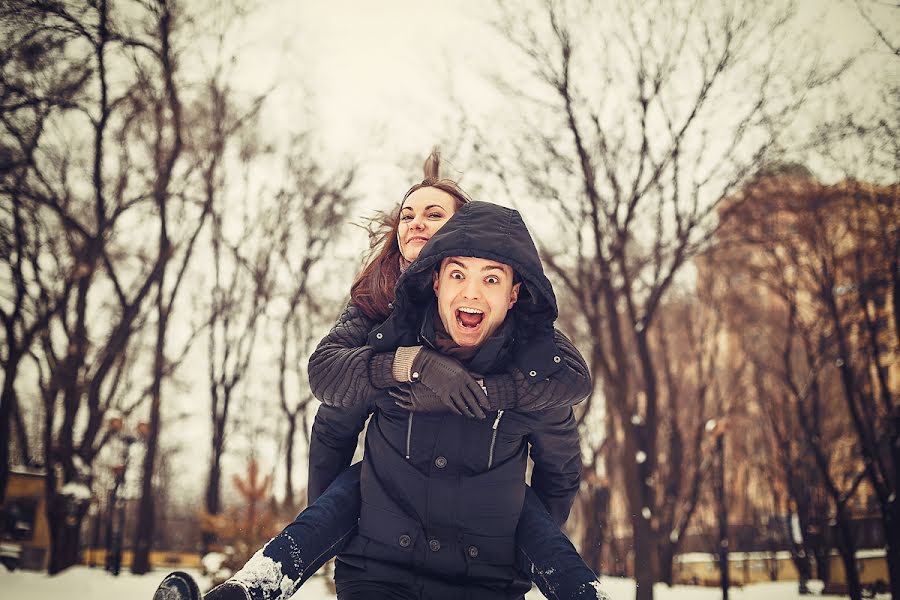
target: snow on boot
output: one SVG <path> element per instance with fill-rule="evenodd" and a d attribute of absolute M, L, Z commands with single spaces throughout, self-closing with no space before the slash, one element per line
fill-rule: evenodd
<path fill-rule="evenodd" d="M 166 576 L 160 584 L 153 596 L 153 600 L 200 600 L 201 596 L 198 586 L 191 576 L 183 572 L 175 571 Z"/>
<path fill-rule="evenodd" d="M 237 582 L 226 581 L 208 592 L 203 598 L 205 600 L 251 600 L 250 596 L 246 588 Z"/>

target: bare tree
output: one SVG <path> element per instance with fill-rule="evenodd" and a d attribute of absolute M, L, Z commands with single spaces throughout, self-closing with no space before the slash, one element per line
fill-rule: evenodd
<path fill-rule="evenodd" d="M 266 94 L 253 97 L 242 106 L 229 82 L 230 73 L 223 49 L 225 32 L 230 28 L 225 26 L 218 34 L 217 61 L 203 86 L 203 93 L 187 107 L 189 117 L 183 120 L 185 150 L 190 172 L 199 175 L 198 182 L 182 194 L 181 203 L 168 211 L 160 203 L 160 249 L 165 248 L 167 264 L 178 256 L 169 286 L 164 272 L 160 279 L 156 297 L 156 341 L 150 389 L 149 432 L 144 460 L 142 488 L 134 546 L 135 550 L 132 571 L 138 575 L 150 571 L 149 555 L 153 538 L 155 497 L 153 482 L 161 423 L 161 407 L 162 385 L 180 365 L 200 333 L 209 323 L 205 321 L 197 324 L 173 357 L 167 356 L 168 326 L 191 262 L 195 255 L 194 249 L 217 201 L 221 202 L 222 187 L 221 172 L 228 159 L 227 151 L 254 125 Z M 161 99 L 169 103 L 172 114 L 177 113 L 171 104 L 178 100 L 170 95 Z M 169 238 L 169 230 L 173 225 L 176 231 L 175 244 Z M 185 112 L 179 105 L 177 115 Z M 236 16 L 229 23 L 237 22 Z"/>
<path fill-rule="evenodd" d="M 279 406 L 286 426 L 285 449 L 285 487 L 284 506 L 291 511 L 297 510 L 293 480 L 296 436 L 299 430 L 306 437 L 304 415 L 313 398 L 308 386 L 305 367 L 324 319 L 332 318 L 332 310 L 323 310 L 328 298 L 326 286 L 327 264 L 333 264 L 334 241 L 353 201 L 350 190 L 356 174 L 353 168 L 333 175 L 324 172 L 313 158 L 314 154 L 308 135 L 296 135 L 292 140 L 285 167 L 286 182 L 276 197 L 276 211 L 279 216 L 280 228 L 275 242 L 278 258 L 275 268 L 278 281 L 282 282 L 283 309 L 278 318 L 279 351 L 278 356 L 278 388 Z M 291 378 L 295 385 L 288 385 Z"/>
<path fill-rule="evenodd" d="M 670 531 L 660 531 L 659 515 L 666 501 L 653 484 L 659 480 L 660 368 L 652 350 L 651 335 L 666 294 L 688 261 L 707 244 L 717 221 L 716 205 L 757 169 L 810 94 L 840 72 L 822 73 L 811 62 L 788 69 L 781 61 L 785 58 L 793 8 L 761 3 L 620 3 L 611 8 L 594 2 L 545 2 L 542 8 L 502 3 L 499 30 L 524 58 L 530 85 L 504 76 L 502 86 L 521 103 L 529 102 L 522 111 L 528 125 L 512 143 L 516 151 L 510 162 L 500 160 L 500 174 L 510 187 L 539 202 L 557 227 L 553 240 L 545 238 L 549 270 L 575 299 L 593 340 L 587 356 L 599 385 L 615 430 L 622 435 L 626 495 L 634 541 L 638 600 L 650 600 L 659 572 L 657 540 L 669 538 Z"/>
<path fill-rule="evenodd" d="M 758 367 L 777 380 L 767 402 L 776 404 L 771 410 L 788 409 L 773 419 L 773 431 L 778 438 L 787 438 L 784 425 L 794 423 L 830 501 L 836 525 L 836 543 L 844 563 L 851 596 L 858 599 L 862 593 L 855 561 L 855 543 L 851 529 L 852 501 L 866 482 L 879 500 L 886 540 L 894 539 L 891 494 L 895 494 L 895 426 L 890 418 L 892 402 L 882 351 L 891 339 L 891 312 L 887 300 L 890 288 L 890 249 L 896 242 L 896 230 L 883 224 L 897 211 L 897 192 L 893 186 L 883 187 L 845 182 L 826 187 L 807 174 L 781 171 L 764 174 L 744 192 L 752 199 L 742 205 L 731 228 L 748 242 L 737 254 L 736 267 L 755 274 L 775 300 L 780 322 L 769 333 L 770 343 L 782 345 L 775 362 L 756 351 L 749 354 Z M 803 522 L 804 491 L 792 492 Z M 844 445 L 856 450 L 848 457 L 837 451 Z M 893 547 L 888 540 L 888 562 L 891 567 Z M 781 451 L 790 460 L 790 450 Z"/>
<path fill-rule="evenodd" d="M 135 334 L 145 324 L 145 301 L 158 284 L 168 256 L 168 248 L 121 237 L 133 220 L 150 217 L 168 200 L 180 150 L 178 113 L 174 85 L 175 61 L 171 41 L 174 15 L 166 1 L 153 2 L 130 10 L 121 3 L 102 2 L 94 5 L 21 1 L 13 9 L 28 25 L 26 36 L 38 58 L 46 47 L 61 59 L 51 74 L 71 94 L 67 102 L 36 104 L 73 130 L 89 130 L 89 146 L 81 146 L 78 136 L 45 135 L 5 194 L 15 195 L 28 205 L 27 211 L 50 224 L 39 261 L 51 265 L 61 281 L 71 282 L 71 291 L 58 306 L 57 315 L 41 333 L 38 360 L 47 373 L 44 391 L 46 490 L 52 542 L 50 572 L 57 572 L 77 561 L 80 525 L 88 496 L 91 463 L 110 433 L 103 431 L 104 414 L 110 406 L 123 403 L 120 390 Z M 53 306 L 52 287 L 40 289 L 47 307 Z M 152 98 L 169 98 L 166 104 L 147 102 Z M 70 69 L 82 83 L 73 87 Z M 36 133 L 27 126 L 19 132 Z"/>
<path fill-rule="evenodd" d="M 49 30 L 27 27 L 30 12 L 20 13 L 14 5 L 0 10 L 0 25 L 4 41 L 0 55 L 0 180 L 3 198 L 7 199 L 0 214 L 0 256 L 11 290 L 1 298 L 0 314 L 3 324 L 3 388 L 0 397 L 0 461 L 0 503 L 5 495 L 9 464 L 10 421 L 14 420 L 18 454 L 28 462 L 31 455 L 15 385 L 20 365 L 40 333 L 49 326 L 49 321 L 66 301 L 72 288 L 72 274 L 55 272 L 43 260 L 46 239 L 53 234 L 53 226 L 44 215 L 39 214 L 22 192 L 48 119 L 54 114 L 72 106 L 73 98 L 83 87 L 89 75 L 85 70 L 73 69 L 63 76 L 52 67 L 62 56 L 65 39 Z"/>
<path fill-rule="evenodd" d="M 660 399 L 660 467 L 651 485 L 661 500 L 657 519 L 659 580 L 671 585 L 673 581 L 673 560 L 701 499 L 701 488 L 713 465 L 710 459 L 709 436 L 705 426 L 708 420 L 720 414 L 711 403 L 717 381 L 727 377 L 740 378 L 739 370 L 733 362 L 722 358 L 720 335 L 723 321 L 721 299 L 715 297 L 712 280 L 698 282 L 696 294 L 662 306 L 657 327 L 651 340 L 651 347 L 661 372 Z"/>
<path fill-rule="evenodd" d="M 272 206 L 249 201 L 255 194 L 247 190 L 252 159 L 257 150 L 249 129 L 242 138 L 222 140 L 229 144 L 241 141 L 240 153 L 244 182 L 239 202 L 229 204 L 228 187 L 225 183 L 225 164 L 220 159 L 211 164 L 205 175 L 206 192 L 212 199 L 212 216 L 210 238 L 213 278 L 208 305 L 208 382 L 211 399 L 210 414 L 212 428 L 211 451 L 204 509 L 209 515 L 221 514 L 222 457 L 226 447 L 226 437 L 237 390 L 248 374 L 256 342 L 264 321 L 264 313 L 273 296 L 275 250 L 270 241 L 277 236 L 280 215 Z M 215 542 L 214 532 L 208 531 L 204 533 L 204 547 Z"/>

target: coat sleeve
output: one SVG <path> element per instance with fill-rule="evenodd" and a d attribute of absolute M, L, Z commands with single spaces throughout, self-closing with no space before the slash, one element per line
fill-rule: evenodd
<path fill-rule="evenodd" d="M 531 483 L 532 488 L 544 505 L 558 526 L 562 527 L 567 519 L 579 487 L 582 466 L 579 439 L 572 407 L 565 407 L 541 412 L 536 415 L 537 424 L 530 436 L 531 456 L 534 462 Z"/>
<path fill-rule="evenodd" d="M 377 323 L 356 306 L 348 305 L 332 329 L 321 341 L 309 359 L 308 369 L 310 388 L 314 396 L 326 405 L 338 407 L 355 407 L 370 396 L 374 388 L 384 388 L 399 384 L 392 376 L 393 352 L 376 352 L 367 343 L 368 334 Z"/>
<path fill-rule="evenodd" d="M 517 368 L 513 367 L 502 373 L 486 376 L 484 383 L 492 410 L 515 409 L 522 411 L 536 411 L 576 405 L 586 398 L 592 392 L 592 384 L 590 374 L 584 358 L 568 337 L 558 330 L 554 330 L 554 341 L 560 350 L 562 361 L 562 368 L 543 381 L 534 382 Z"/>
<path fill-rule="evenodd" d="M 373 407 L 366 401 L 351 407 L 331 407 L 323 404 L 319 406 L 312 429 L 309 453 L 308 486 L 308 503 L 311 504 L 321 495 L 340 473 L 350 465 L 358 443 L 359 436 Z"/>

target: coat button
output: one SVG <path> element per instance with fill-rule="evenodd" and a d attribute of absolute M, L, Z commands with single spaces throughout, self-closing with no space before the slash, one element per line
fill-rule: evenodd
<path fill-rule="evenodd" d="M 441 546 L 440 542 L 436 539 L 431 539 L 429 542 L 429 549 L 433 552 L 438 552 L 441 548 Z"/>
<path fill-rule="evenodd" d="M 478 548 L 474 545 L 470 545 L 467 549 L 467 554 L 468 552 L 469 557 L 473 558 L 473 559 L 478 557 L 479 552 Z"/>
<path fill-rule="evenodd" d="M 561 360 L 560 356 L 554 356 L 553 361 L 556 363 L 560 363 L 561 361 Z"/>
<path fill-rule="evenodd" d="M 383 334 L 379 332 L 379 333 L 376 334 L 376 338 L 380 340 L 381 339 L 383 338 Z"/>
<path fill-rule="evenodd" d="M 535 377 L 537 374 L 538 373 L 534 370 L 531 370 L 529 373 L 529 374 L 531 377 Z"/>
<path fill-rule="evenodd" d="M 442 469 L 446 467 L 448 462 L 446 458 L 443 456 L 439 456 L 435 459 L 434 463 L 437 468 Z"/>
<path fill-rule="evenodd" d="M 404 534 L 399 537 L 399 538 L 398 542 L 401 547 L 405 548 L 410 546 L 411 542 L 411 538 L 408 534 Z"/>
<path fill-rule="evenodd" d="M 388 308 L 391 309 L 395 308 L 394 307 L 393 303 L 388 302 L 390 303 L 388 303 Z"/>

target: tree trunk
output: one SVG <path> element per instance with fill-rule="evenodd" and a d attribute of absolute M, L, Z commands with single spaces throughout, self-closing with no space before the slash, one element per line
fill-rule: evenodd
<path fill-rule="evenodd" d="M 602 570 L 603 545 L 605 540 L 608 515 L 609 497 L 609 488 L 602 485 L 589 486 L 588 495 L 585 501 L 587 520 L 582 548 L 582 554 L 586 564 L 599 576 Z"/>
<path fill-rule="evenodd" d="M 152 484 L 161 425 L 161 389 L 165 368 L 165 342 L 168 319 L 168 311 L 164 303 L 163 292 L 165 277 L 165 270 L 160 276 L 157 298 L 157 310 L 158 316 L 153 378 L 151 389 L 151 402 L 149 420 L 149 428 L 145 441 L 145 450 L 141 494 L 138 512 L 138 523 L 136 529 L 132 573 L 140 575 L 149 572 L 151 568 L 149 559 L 155 522 L 155 501 Z M 161 252 L 168 252 L 167 245 L 163 245 Z"/>
<path fill-rule="evenodd" d="M 628 499 L 628 505 L 632 513 L 631 517 L 634 559 L 634 573 L 636 581 L 636 600 L 653 600 L 653 585 L 656 579 L 654 569 L 654 555 L 650 519 L 653 515 L 645 515 L 645 509 L 650 511 L 647 501 L 644 496 L 644 486 L 639 480 L 639 474 L 637 469 L 625 467 L 625 476 L 626 492 Z M 632 428 L 626 425 L 625 442 L 626 456 L 635 456 L 637 445 L 633 437 Z"/>
<path fill-rule="evenodd" d="M 79 563 L 81 523 L 86 512 L 85 507 L 75 510 L 71 504 L 66 501 L 66 497 L 52 492 L 47 499 L 47 514 L 51 541 L 48 568 L 48 574 L 53 575 Z M 51 477 L 48 470 L 48 477 L 49 485 L 53 485 Z"/>
<path fill-rule="evenodd" d="M 26 427 L 19 402 L 18 397 L 14 394 L 12 397 L 12 402 L 10 407 L 12 424 L 15 428 L 15 434 L 14 438 L 18 448 L 19 457 L 24 465 L 33 465 Z"/>
<path fill-rule="evenodd" d="M 288 427 L 286 443 L 286 458 L 285 503 L 285 507 L 291 510 L 296 510 L 294 494 L 293 477 L 293 466 L 294 438 L 296 431 L 296 421 L 299 413 L 292 415 L 288 418 Z"/>
<path fill-rule="evenodd" d="M 653 600 L 653 586 L 655 579 L 653 572 L 651 534 L 648 520 L 639 513 L 632 517 L 634 562 L 634 572 L 636 583 L 636 600 Z"/>
<path fill-rule="evenodd" d="M 222 431 L 215 431 L 213 436 L 212 453 L 209 476 L 205 499 L 205 511 L 211 515 L 219 514 L 221 510 L 221 456 L 223 448 L 224 434 Z M 202 538 L 203 553 L 209 552 L 211 546 L 217 542 L 217 537 L 213 531 L 204 531 Z"/>
<path fill-rule="evenodd" d="M 892 598 L 900 598 L 900 541 L 900 507 L 895 496 L 883 514 L 883 520 L 886 533 L 886 555 L 890 580 L 890 589 Z"/>
<path fill-rule="evenodd" d="M 673 562 L 676 549 L 676 544 L 668 540 L 660 540 L 657 545 L 657 550 L 659 557 L 659 575 L 658 580 L 670 586 L 674 583 L 674 567 Z"/>
<path fill-rule="evenodd" d="M 14 383 L 17 376 L 18 358 L 11 355 L 8 360 L 4 373 L 4 380 L 2 392 L 0 396 L 0 506 L 4 502 L 9 473 L 9 467 L 10 421 L 12 414 L 11 406 L 15 399 Z"/>
<path fill-rule="evenodd" d="M 830 581 L 830 548 L 826 538 L 823 533 L 823 524 L 817 524 L 819 531 L 814 535 L 809 536 L 814 559 L 816 567 L 816 578 L 822 581 L 827 586 Z"/>
<path fill-rule="evenodd" d="M 715 493 L 718 512 L 719 538 L 719 546 L 718 550 L 719 560 L 720 580 L 722 592 L 722 600 L 728 600 L 730 584 L 728 531 L 728 514 L 725 489 L 724 444 L 723 435 L 720 434 L 716 439 L 717 467 L 717 475 L 715 479 Z"/>
<path fill-rule="evenodd" d="M 862 600 L 862 590 L 857 569 L 855 557 L 855 545 L 853 541 L 852 534 L 846 514 L 842 508 L 838 508 L 838 514 L 837 518 L 838 522 L 838 542 L 837 547 L 843 563 L 845 572 L 849 595 L 852 600 Z"/>

